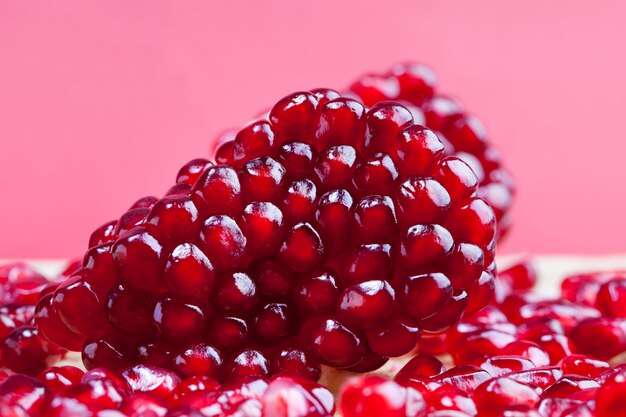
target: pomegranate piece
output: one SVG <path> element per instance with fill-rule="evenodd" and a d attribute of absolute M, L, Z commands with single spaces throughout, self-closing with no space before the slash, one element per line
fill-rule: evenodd
<path fill-rule="evenodd" d="M 267 376 L 288 368 L 315 380 L 318 364 L 364 372 L 385 363 L 388 357 L 405 355 L 416 347 L 423 331 L 438 333 L 454 325 L 465 312 L 478 311 L 491 300 L 494 288 L 495 211 L 477 195 L 480 182 L 496 183 L 490 179 L 476 177 L 491 174 L 477 168 L 476 159 L 489 159 L 484 133 L 475 118 L 461 114 L 443 124 L 454 134 L 459 153 L 446 155 L 443 137 L 423 126 L 424 116 L 415 105 L 385 101 L 368 106 L 328 89 L 294 93 L 278 102 L 264 119 L 253 121 L 220 146 L 215 165 L 203 158 L 190 161 L 177 172 L 176 184 L 162 199 L 143 198 L 117 220 L 95 231 L 81 268 L 54 291 L 49 307 L 68 331 L 49 325 L 43 333 L 52 342 L 77 350 L 80 339 L 85 366 L 123 367 L 141 362 L 154 363 L 187 376 L 201 373 L 223 381 L 243 375 Z M 283 365 L 273 365 L 276 352 L 291 347 L 305 353 L 307 360 L 282 358 Z M 211 347 L 219 354 L 185 353 L 198 344 Z M 397 73 L 406 85 L 416 85 L 407 71 Z M 482 155 L 462 158 L 474 150 Z"/>

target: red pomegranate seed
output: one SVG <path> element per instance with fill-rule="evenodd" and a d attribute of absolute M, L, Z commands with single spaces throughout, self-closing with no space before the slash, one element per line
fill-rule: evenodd
<path fill-rule="evenodd" d="M 530 370 L 536 368 L 536 365 L 529 359 L 519 356 L 495 356 L 477 360 L 470 364 L 481 368 L 487 371 L 491 376 L 495 378 L 506 375 L 510 373 Z"/>
<path fill-rule="evenodd" d="M 145 393 L 151 393 L 160 396 L 167 396 L 174 390 L 181 380 L 175 373 L 161 368 L 147 365 L 136 365 L 126 369 L 122 373 L 122 375 L 134 393 L 140 392 Z"/>
<path fill-rule="evenodd" d="M 229 380 L 240 379 L 246 377 L 265 377 L 269 372 L 269 364 L 268 360 L 260 351 L 250 349 L 243 351 L 226 363 L 225 362 L 223 375 L 225 380 Z"/>
<path fill-rule="evenodd" d="M 134 394 L 125 398 L 122 403 L 119 411 L 123 416 L 132 417 L 157 417 L 166 415 L 168 411 L 167 402 L 162 398 L 152 395 L 138 393 L 140 394 Z"/>
<path fill-rule="evenodd" d="M 534 406 L 540 399 L 540 390 L 506 377 L 498 377 L 484 383 L 477 387 L 473 394 L 473 398 L 479 411 L 488 410 L 496 410 L 502 407 L 511 405 Z"/>
<path fill-rule="evenodd" d="M 586 377 L 574 375 L 565 375 L 543 392 L 543 397 L 551 397 L 566 398 L 572 396 L 572 395 L 584 390 L 595 389 L 601 386 L 594 380 Z"/>
<path fill-rule="evenodd" d="M 605 318 L 601 318 L 586 320 L 582 321 L 571 330 L 570 337 L 575 347 L 576 352 L 591 356 L 603 360 L 608 360 L 620 353 L 626 350 L 626 320 L 618 318 Z"/>
<path fill-rule="evenodd" d="M 506 355 L 514 355 L 523 357 L 532 361 L 537 367 L 547 366 L 551 364 L 551 359 L 548 353 L 537 344 L 526 340 L 519 340 L 509 344 L 502 349 L 499 353 Z"/>
<path fill-rule="evenodd" d="M 504 270 L 498 272 L 498 278 L 510 285 L 513 290 L 520 291 L 526 291 L 532 289 L 537 280 L 537 273 L 534 267 L 530 261 L 527 260 L 514 265 Z"/>
<path fill-rule="evenodd" d="M 22 326 L 13 330 L 0 345 L 0 364 L 4 367 L 16 372 L 32 376 L 35 376 L 44 370 L 59 357 L 59 351 L 49 344 L 45 339 L 40 336 L 36 327 L 30 326 Z"/>
<path fill-rule="evenodd" d="M 395 377 L 396 381 L 401 383 L 415 376 L 426 377 L 433 377 L 439 375 L 445 371 L 445 367 L 441 361 L 435 357 L 430 355 L 416 355 L 403 366 L 397 373 Z"/>
<path fill-rule="evenodd" d="M 512 335 L 507 333 L 495 330 L 488 330 L 469 335 L 461 339 L 451 348 L 455 363 L 460 364 L 467 364 L 473 360 L 497 355 L 508 345 L 515 342 L 516 338 Z"/>
<path fill-rule="evenodd" d="M 572 354 L 563 358 L 559 363 L 560 366 L 565 374 L 574 374 L 593 378 L 597 377 L 610 368 L 610 365 L 606 362 L 591 358 L 584 355 L 576 354 Z"/>
<path fill-rule="evenodd" d="M 314 318 L 305 323 L 301 332 L 301 337 L 306 345 L 310 348 L 319 359 L 320 363 L 340 368 L 346 368 L 354 365 L 365 356 L 365 345 L 359 336 L 341 323 L 333 319 L 332 318 Z"/>
<path fill-rule="evenodd" d="M 537 368 L 526 370 L 508 373 L 506 377 L 516 381 L 545 389 L 553 385 L 557 380 L 563 376 L 563 372 L 561 368 L 557 367 L 537 367 Z"/>
<path fill-rule="evenodd" d="M 448 370 L 434 377 L 434 380 L 444 384 L 454 386 L 468 393 L 472 393 L 479 385 L 492 378 L 490 376 L 485 370 L 474 366 L 466 365 L 461 365 Z"/>
<path fill-rule="evenodd" d="M 47 402 L 47 393 L 45 384 L 39 380 L 23 375 L 16 374 L 10 376 L 0 384 L 0 398 L 7 401 L 8 405 L 12 407 L 21 407 L 24 411 L 25 415 L 40 415 Z"/>
<path fill-rule="evenodd" d="M 37 378 L 45 384 L 47 390 L 51 393 L 55 394 L 65 388 L 79 383 L 84 373 L 82 370 L 73 366 L 65 366 L 57 367 L 55 366 L 44 370 Z"/>
<path fill-rule="evenodd" d="M 319 365 L 311 355 L 301 349 L 287 348 L 280 351 L 274 356 L 271 362 L 271 368 L 272 374 L 289 376 L 308 379 L 316 381 L 320 378 L 322 372 Z"/>
<path fill-rule="evenodd" d="M 406 415 L 407 400 L 407 393 L 405 388 L 394 382 L 378 376 L 364 376 L 366 377 L 356 378 L 345 383 L 342 388 L 339 399 L 339 409 L 344 417 L 364 417 L 384 415 L 386 416 L 403 417 Z"/>
<path fill-rule="evenodd" d="M 386 323 L 375 328 L 371 329 L 366 332 L 367 343 L 373 352 L 379 355 L 394 357 L 401 356 L 410 352 L 419 342 L 421 335 L 421 331 L 418 326 L 417 321 L 409 317 L 402 315 L 397 315 L 389 319 Z"/>
<path fill-rule="evenodd" d="M 68 329 L 66 325 L 61 320 L 59 316 L 52 308 L 53 302 L 53 297 L 51 293 L 46 296 L 41 298 L 37 304 L 35 311 L 35 324 L 40 334 L 47 340 L 56 345 L 66 349 L 76 351 L 82 349 L 85 339 L 85 337 Z"/>
<path fill-rule="evenodd" d="M 179 406 L 188 405 L 198 396 L 204 396 L 209 393 L 215 392 L 220 388 L 220 384 L 213 379 L 207 376 L 198 375 L 187 378 L 183 380 L 174 388 L 169 397 L 169 402 L 173 405 Z"/>
<path fill-rule="evenodd" d="M 617 416 L 623 413 L 626 406 L 626 373 L 622 370 L 621 372 L 617 372 L 605 381 L 598 390 L 595 400 L 595 409 L 597 417 L 602 417 Z"/>
<path fill-rule="evenodd" d="M 200 375 L 208 376 L 215 379 L 219 376 L 223 360 L 219 351 L 213 347 L 204 343 L 198 343 L 190 346 L 184 349 L 177 355 L 173 358 L 173 365 L 178 374 L 186 377 Z"/>
<path fill-rule="evenodd" d="M 263 408 L 263 415 L 281 417 L 292 417 L 299 416 L 322 417 L 329 416 L 334 414 L 334 403 L 332 395 L 327 389 L 308 380 L 301 380 L 290 377 L 279 377 L 272 380 L 266 390 L 261 399 L 261 403 Z"/>

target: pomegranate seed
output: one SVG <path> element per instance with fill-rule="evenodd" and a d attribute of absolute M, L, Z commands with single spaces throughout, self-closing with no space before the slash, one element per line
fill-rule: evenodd
<path fill-rule="evenodd" d="M 157 367 L 146 365 L 136 365 L 126 369 L 121 374 L 135 394 L 136 392 L 151 393 L 161 396 L 168 396 L 180 382 L 180 378 L 173 372 Z"/>
<path fill-rule="evenodd" d="M 364 417 L 381 415 L 403 417 L 406 415 L 407 397 L 406 389 L 394 382 L 381 377 L 372 375 L 354 379 L 347 382 L 343 385 L 340 395 L 339 404 L 339 409 L 344 417 Z"/>
<path fill-rule="evenodd" d="M 1 365 L 15 372 L 21 373 L 32 376 L 35 376 L 44 370 L 54 361 L 58 358 L 58 354 L 53 347 L 49 345 L 47 341 L 40 336 L 37 328 L 30 326 L 22 326 L 13 330 L 4 340 L 0 346 L 0 351 Z"/>
<path fill-rule="evenodd" d="M 509 284 L 512 289 L 518 291 L 526 291 L 532 289 L 537 280 L 537 274 L 535 269 L 531 262 L 527 261 L 524 261 L 499 272 L 498 277 L 499 279 Z"/>
<path fill-rule="evenodd" d="M 412 358 L 398 371 L 395 377 L 396 381 L 401 383 L 415 376 L 434 377 L 444 372 L 445 368 L 442 362 L 434 356 L 426 355 L 417 355 Z"/>
<path fill-rule="evenodd" d="M 82 349 L 85 339 L 85 337 L 68 329 L 59 316 L 52 308 L 53 302 L 53 296 L 50 294 L 41 298 L 37 304 L 35 312 L 35 324 L 40 334 L 47 340 L 54 344 L 66 349 L 76 351 Z"/>
<path fill-rule="evenodd" d="M 55 394 L 67 387 L 71 386 L 80 382 L 84 372 L 78 368 L 70 366 L 55 367 L 57 366 L 46 369 L 37 378 L 45 384 L 47 390 L 52 393 Z"/>
<path fill-rule="evenodd" d="M 193 376 L 183 380 L 174 389 L 171 393 L 169 398 L 171 403 L 179 406 L 186 405 L 190 405 L 197 396 L 203 396 L 209 393 L 215 392 L 220 388 L 220 384 L 210 377 L 198 375 L 200 376 Z"/>
<path fill-rule="evenodd" d="M 168 410 L 166 401 L 162 398 L 147 394 L 133 394 L 133 395 L 126 397 L 123 401 L 120 407 L 120 411 L 123 416 L 132 417 L 160 417 L 167 414 Z"/>
<path fill-rule="evenodd" d="M 204 343 L 200 343 L 188 347 L 182 351 L 173 359 L 175 368 L 178 374 L 186 377 L 198 375 L 208 376 L 212 378 L 217 378 L 223 361 L 220 352 L 213 347 Z"/>
<path fill-rule="evenodd" d="M 317 318 L 313 318 L 304 324 L 301 334 L 305 343 L 319 359 L 320 363 L 340 368 L 346 368 L 355 365 L 358 361 L 362 359 L 365 353 L 365 346 L 362 340 L 356 334 L 339 322 L 333 319 Z"/>
<path fill-rule="evenodd" d="M 282 350 L 275 355 L 271 363 L 271 369 L 273 374 L 277 374 L 295 377 L 308 379 L 316 381 L 321 377 L 321 369 L 318 363 L 305 351 L 297 349 L 288 348 Z"/>
<path fill-rule="evenodd" d="M 491 410 L 510 405 L 524 405 L 533 406 L 539 401 L 540 396 L 536 389 L 512 379 L 504 377 L 497 377 L 482 384 L 474 391 L 473 398 L 479 411 L 482 410 Z"/>
<path fill-rule="evenodd" d="M 584 355 L 573 354 L 565 357 L 561 360 L 559 364 L 565 374 L 574 374 L 592 378 L 596 378 L 597 377 L 610 368 L 609 363 L 591 358 Z"/>
<path fill-rule="evenodd" d="M 530 370 L 536 368 L 536 365 L 529 359 L 519 356 L 494 356 L 492 357 L 474 361 L 472 365 L 479 367 L 487 371 L 491 376 L 495 378 L 506 375 L 510 373 Z"/>
<path fill-rule="evenodd" d="M 626 320 L 617 318 L 598 318 L 582 321 L 571 330 L 570 337 L 575 347 L 577 352 L 604 360 L 608 360 L 620 353 L 626 350 Z"/>
<path fill-rule="evenodd" d="M 563 371 L 558 367 L 537 367 L 537 368 L 526 370 L 508 373 L 506 377 L 516 381 L 545 389 L 554 384 L 557 380 L 563 376 Z"/>
<path fill-rule="evenodd" d="M 490 376 L 485 370 L 474 366 L 466 365 L 461 365 L 446 371 L 434 377 L 434 380 L 444 384 L 454 386 L 468 393 L 472 393 L 479 385 L 492 378 Z"/>
<path fill-rule="evenodd" d="M 263 408 L 263 415 L 268 415 L 279 417 L 324 417 L 334 414 L 334 403 L 332 395 L 327 389 L 308 380 L 300 380 L 289 377 L 279 377 L 272 380 L 261 399 L 261 404 Z"/>
<path fill-rule="evenodd" d="M 251 350 L 244 350 L 225 364 L 224 375 L 226 380 L 239 379 L 246 377 L 265 377 L 269 372 L 269 364 L 267 359 L 260 351 L 249 349 Z"/>
<path fill-rule="evenodd" d="M 26 415 L 39 415 L 45 406 L 47 401 L 46 394 L 46 387 L 44 383 L 36 379 L 20 374 L 10 376 L 0 384 L 0 398 L 4 399 L 12 407 L 19 407 L 23 409 Z"/>
<path fill-rule="evenodd" d="M 622 370 L 621 372 L 617 372 L 605 381 L 597 391 L 595 408 L 596 414 L 599 417 L 617 416 L 623 413 L 626 406 L 626 396 L 624 395 L 626 392 L 626 373 Z"/>

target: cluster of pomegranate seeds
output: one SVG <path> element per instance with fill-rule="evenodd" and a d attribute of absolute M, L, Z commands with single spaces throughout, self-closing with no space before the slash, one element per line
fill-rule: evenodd
<path fill-rule="evenodd" d="M 57 283 L 63 281 L 77 266 L 72 262 L 64 272 L 52 282 L 24 263 L 11 263 L 0 267 L 0 367 L 19 373 L 27 375 L 36 375 L 61 357 L 65 350 L 45 339 L 41 334 L 41 329 L 34 325 L 34 316 L 39 298 L 52 291 Z"/>
<path fill-rule="evenodd" d="M 362 103 L 326 89 L 290 94 L 275 105 L 266 118 L 248 124 L 220 148 L 217 164 L 204 159 L 194 159 L 181 168 L 174 185 L 163 198 L 142 197 L 124 215 L 93 232 L 81 268 L 40 301 L 37 318 L 41 331 L 52 343 L 81 353 L 86 369 L 104 367 L 115 370 L 138 363 L 166 368 L 185 378 L 202 374 L 223 382 L 243 377 L 264 377 L 278 373 L 318 380 L 321 365 L 365 373 L 381 366 L 389 357 L 402 356 L 415 348 L 422 332 L 437 333 L 455 324 L 465 312 L 475 312 L 488 303 L 494 292 L 496 218 L 490 206 L 477 196 L 479 181 L 469 165 L 457 157 L 445 155 L 445 146 L 434 132 L 414 122 L 412 111 L 397 102 L 382 102 L 367 108 Z"/>
<path fill-rule="evenodd" d="M 48 368 L 36 377 L 13 375 L 6 377 L 0 384 L 0 416 L 56 417 L 184 417 L 332 417 L 335 411 L 333 395 L 327 389 L 309 380 L 295 377 L 275 377 L 269 380 L 258 377 L 247 377 L 222 385 L 208 376 L 197 376 L 181 379 L 171 371 L 153 366 L 137 365 L 118 372 L 97 368 L 84 372 L 78 368 L 70 366 Z"/>
<path fill-rule="evenodd" d="M 502 165 L 500 154 L 490 141 L 485 127 L 477 117 L 466 112 L 458 100 L 437 92 L 437 78 L 435 73 L 430 67 L 415 63 L 397 64 L 384 73 L 370 73 L 355 81 L 350 88 L 350 93 L 355 95 L 367 106 L 372 106 L 378 103 L 389 100 L 398 101 L 411 111 L 415 124 L 426 126 L 436 132 L 444 147 L 446 155 L 455 155 L 470 165 L 478 177 L 480 184 L 477 195 L 489 203 L 495 211 L 498 222 L 498 238 L 505 236 L 511 225 L 511 215 L 509 211 L 515 189 L 515 185 L 510 174 Z"/>
<path fill-rule="evenodd" d="M 485 309 L 463 318 L 456 326 L 444 333 L 434 336 L 439 342 L 420 346 L 420 353 L 410 359 L 392 380 L 378 376 L 357 377 L 343 386 L 338 406 L 344 417 L 364 417 L 384 415 L 401 416 L 456 416 L 603 417 L 626 415 L 626 365 L 620 363 L 620 358 L 626 350 L 624 327 L 619 324 L 621 289 L 626 273 L 622 272 L 583 274 L 565 278 L 560 298 L 550 298 L 531 291 L 537 277 L 531 264 L 523 262 L 499 273 L 497 299 Z M 451 358 L 456 365 L 447 370 L 435 354 Z"/>

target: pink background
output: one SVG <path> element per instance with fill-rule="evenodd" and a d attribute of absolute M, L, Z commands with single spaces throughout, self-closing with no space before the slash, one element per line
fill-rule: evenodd
<path fill-rule="evenodd" d="M 460 95 L 470 109 L 483 118 L 519 181 L 515 230 L 502 248 L 504 252 L 589 253 L 623 252 L 626 232 L 625 200 L 626 100 L 625 7 L 613 2 L 529 1 L 512 3 L 499 1 L 296 1 L 163 2 L 159 1 L 0 2 L 0 188 L 3 192 L 0 213 L 0 257 L 72 257 L 82 253 L 92 229 L 118 215 L 140 195 L 161 194 L 172 184 L 178 167 L 193 157 L 207 155 L 210 140 L 223 128 L 237 126 L 290 91 L 323 86 L 341 88 L 364 70 L 382 70 L 397 61 L 418 59 L 435 67 L 443 90 Z"/>

